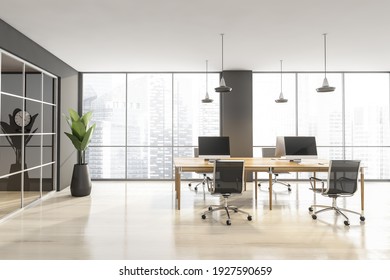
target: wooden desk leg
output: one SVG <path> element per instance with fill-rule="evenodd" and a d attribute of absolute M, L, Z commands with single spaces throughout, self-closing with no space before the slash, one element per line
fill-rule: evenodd
<path fill-rule="evenodd" d="M 364 208 L 364 173 L 362 170 L 361 175 L 361 206 L 362 214 L 363 216 Z"/>
<path fill-rule="evenodd" d="M 272 170 L 270 170 L 269 173 L 269 209 L 272 210 Z"/>
<path fill-rule="evenodd" d="M 181 176 L 180 171 L 178 167 L 175 167 L 175 188 L 177 203 L 177 209 L 180 210 L 180 198 L 181 180 Z"/>
<path fill-rule="evenodd" d="M 257 201 L 258 189 L 257 191 L 258 187 L 257 189 L 258 183 L 258 174 L 259 173 L 255 172 L 255 186 L 254 184 L 255 192 L 255 201 Z"/>

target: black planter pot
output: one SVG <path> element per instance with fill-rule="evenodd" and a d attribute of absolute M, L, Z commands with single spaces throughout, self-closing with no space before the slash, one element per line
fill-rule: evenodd
<path fill-rule="evenodd" d="M 70 187 L 71 193 L 71 195 L 77 197 L 81 197 L 90 195 L 92 185 L 89 173 L 88 165 L 86 164 L 75 164 L 74 166 L 72 178 Z"/>

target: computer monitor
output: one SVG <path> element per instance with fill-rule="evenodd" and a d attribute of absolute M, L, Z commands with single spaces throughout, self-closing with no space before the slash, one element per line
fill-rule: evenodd
<path fill-rule="evenodd" d="M 276 139 L 275 156 L 276 157 L 280 158 L 285 156 L 286 155 L 285 150 L 284 137 L 282 136 L 277 136 Z"/>
<path fill-rule="evenodd" d="M 317 150 L 316 141 L 315 137 L 311 136 L 284 136 L 282 137 L 277 137 L 276 142 L 276 150 L 275 154 L 279 157 L 289 159 L 304 159 L 317 158 Z"/>
<path fill-rule="evenodd" d="M 230 156 L 230 144 L 229 137 L 227 136 L 199 136 L 198 139 L 198 148 L 199 156 L 200 158 L 211 159 L 229 158 Z"/>

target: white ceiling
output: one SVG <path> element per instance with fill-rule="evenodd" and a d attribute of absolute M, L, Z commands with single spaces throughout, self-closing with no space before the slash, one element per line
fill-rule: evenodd
<path fill-rule="evenodd" d="M 220 33 L 224 33 L 224 70 L 279 71 L 280 60 L 283 59 L 283 71 L 323 71 L 324 66 L 323 49 L 323 33 L 327 33 L 327 71 L 390 71 L 390 0 L 384 0 L 137 0 L 0 0 L 0 18 L 79 71 L 205 71 L 205 60 L 209 59 L 209 71 L 221 71 L 221 38 Z"/>

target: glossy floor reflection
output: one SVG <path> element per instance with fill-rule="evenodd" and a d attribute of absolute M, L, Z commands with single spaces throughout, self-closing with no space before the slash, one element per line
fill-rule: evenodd
<path fill-rule="evenodd" d="M 201 187 L 197 193 L 190 190 L 184 181 L 182 185 L 182 211 L 175 210 L 173 182 L 93 182 L 93 189 L 90 197 L 75 198 L 71 196 L 68 188 L 0 223 L 0 259 L 89 259 L 93 260 L 124 259 L 199 259 L 203 260 L 218 259 L 265 259 L 274 260 L 297 259 L 301 260 L 356 259 L 371 260 L 390 259 L 390 188 L 389 183 L 376 183 L 366 182 L 366 200 L 365 223 L 360 223 L 359 216 L 350 215 L 350 227 L 344 226 L 342 217 L 337 216 L 330 212 L 323 214 L 313 221 L 307 210 L 314 199 L 307 182 L 292 183 L 292 191 L 288 192 L 283 186 L 275 187 L 273 211 L 268 210 L 268 192 L 264 186 L 260 189 L 257 203 L 252 200 L 253 185 L 249 184 L 248 189 L 244 194 L 233 199 L 234 204 L 253 214 L 253 221 L 247 221 L 245 215 L 233 214 L 231 227 L 225 225 L 226 217 L 215 214 L 205 220 L 201 220 L 201 213 L 210 204 L 218 204 L 221 198 L 202 193 Z M 351 198 L 339 200 L 340 204 L 356 210 L 360 208 L 360 193 Z M 317 196 L 317 202 L 329 204 L 331 200 Z"/>

